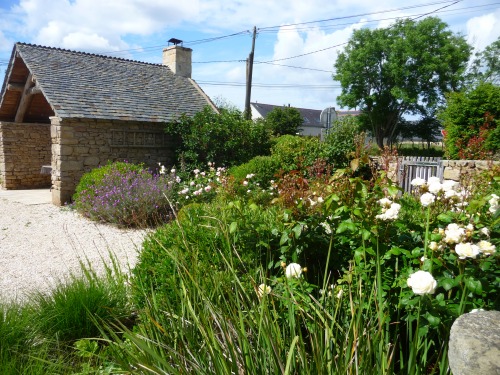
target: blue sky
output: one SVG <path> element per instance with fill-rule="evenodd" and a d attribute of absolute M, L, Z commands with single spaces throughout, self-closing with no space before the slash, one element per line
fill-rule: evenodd
<path fill-rule="evenodd" d="M 445 1 L 441 0 L 384 0 L 380 1 L 366 0 L 256 0 L 250 1 L 212 0 L 0 0 L 0 75 L 3 79 L 13 46 L 16 41 L 109 55 L 148 62 L 160 63 L 163 48 L 172 37 L 183 40 L 185 46 L 193 49 L 193 77 L 213 100 L 229 102 L 243 109 L 245 96 L 245 61 L 251 49 L 253 26 L 257 27 L 253 76 L 252 101 L 278 105 L 289 104 L 296 107 L 320 109 L 336 105 L 336 98 L 340 91 L 338 82 L 332 81 L 333 65 L 337 55 L 354 30 L 363 27 L 375 28 L 388 26 L 397 18 L 422 16 L 426 14 L 439 17 L 449 25 L 452 31 L 465 35 L 470 44 L 480 50 L 500 37 L 500 1 L 488 0 Z"/>

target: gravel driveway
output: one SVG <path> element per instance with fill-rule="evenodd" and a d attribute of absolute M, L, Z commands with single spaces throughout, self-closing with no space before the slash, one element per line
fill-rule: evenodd
<path fill-rule="evenodd" d="M 101 257 L 109 264 L 109 251 L 113 252 L 125 270 L 135 264 L 138 252 L 146 232 L 142 230 L 124 230 L 101 224 L 97 224 L 81 217 L 76 212 L 49 204 L 28 205 L 0 198 L 0 300 L 7 301 L 16 300 L 21 301 L 26 297 L 26 293 L 35 290 L 48 291 L 56 280 L 63 278 L 71 272 L 80 272 L 79 260 L 88 258 L 94 270 L 101 273 L 104 269 Z"/>

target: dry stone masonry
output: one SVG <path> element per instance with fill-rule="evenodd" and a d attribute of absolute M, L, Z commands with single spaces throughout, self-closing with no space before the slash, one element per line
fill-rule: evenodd
<path fill-rule="evenodd" d="M 46 174 L 41 173 L 41 166 L 51 164 L 51 149 L 50 124 L 0 122 L 0 186 L 5 189 L 45 188 L 50 188 L 51 184 L 51 178 L 50 173 Z"/>
<path fill-rule="evenodd" d="M 159 163 L 170 166 L 173 160 L 171 152 L 171 140 L 165 133 L 161 124 L 111 120 L 67 119 L 62 120 L 56 117 L 52 117 L 51 135 L 52 143 L 52 199 L 54 204 L 59 205 L 69 201 L 81 176 L 86 172 L 105 164 L 109 161 L 127 161 L 133 163 L 143 163 L 147 166 L 153 168 Z"/>

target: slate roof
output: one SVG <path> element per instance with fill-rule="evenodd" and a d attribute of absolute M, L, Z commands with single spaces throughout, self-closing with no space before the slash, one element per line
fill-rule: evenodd
<path fill-rule="evenodd" d="M 321 110 L 308 109 L 302 108 L 297 108 L 293 107 L 298 110 L 302 117 L 304 121 L 302 126 L 312 126 L 316 127 L 321 126 L 320 119 Z M 260 115 L 265 118 L 269 112 L 271 112 L 274 108 L 281 107 L 281 106 L 259 103 L 251 103 L 251 106 L 257 110 Z"/>
<path fill-rule="evenodd" d="M 15 43 L 12 55 L 0 97 L 1 107 L 12 66 L 16 56 L 20 57 L 32 74 L 46 99 L 58 117 L 65 118 L 80 118 L 145 121 L 150 122 L 167 122 L 177 118 L 182 114 L 193 115 L 207 105 L 213 105 L 209 99 L 192 79 L 177 76 L 166 66 L 50 47 L 21 43 Z"/>
<path fill-rule="evenodd" d="M 303 126 L 306 127 L 322 127 L 320 117 L 322 110 L 309 109 L 303 108 L 296 108 L 304 119 Z M 251 105 L 261 116 L 265 118 L 269 112 L 275 108 L 280 106 L 273 105 L 260 103 L 253 103 L 252 101 Z M 349 115 L 353 115 L 355 116 L 360 114 L 360 111 L 336 111 L 339 117 Z"/>

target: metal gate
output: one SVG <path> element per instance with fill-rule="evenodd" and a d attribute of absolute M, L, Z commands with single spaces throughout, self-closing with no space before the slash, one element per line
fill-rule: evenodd
<path fill-rule="evenodd" d="M 435 176 L 442 180 L 444 167 L 443 169 L 442 158 L 438 157 L 403 157 L 398 172 L 398 179 L 399 185 L 403 190 L 405 192 L 411 193 L 412 187 L 410 183 L 415 178 L 419 177 L 426 180 L 430 177 Z"/>

